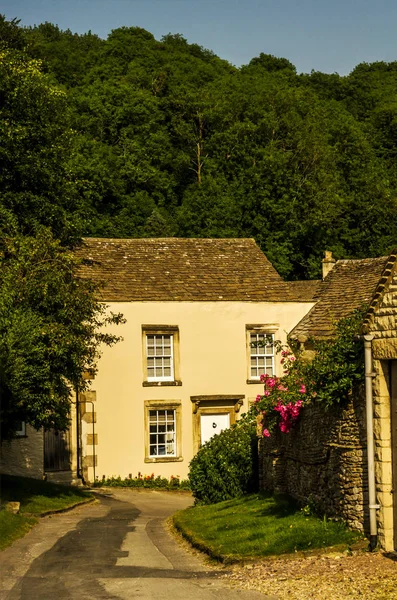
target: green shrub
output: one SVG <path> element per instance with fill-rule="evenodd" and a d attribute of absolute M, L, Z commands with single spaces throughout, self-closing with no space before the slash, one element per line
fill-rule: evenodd
<path fill-rule="evenodd" d="M 238 423 L 211 438 L 199 451 L 190 464 L 189 478 L 191 489 L 197 503 L 210 504 L 238 497 L 244 494 L 256 491 L 258 486 L 257 467 L 257 448 L 256 427 L 251 417 L 245 416 L 240 419 Z"/>

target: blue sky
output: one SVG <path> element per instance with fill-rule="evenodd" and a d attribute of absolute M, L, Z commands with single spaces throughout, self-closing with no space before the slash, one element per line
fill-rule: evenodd
<path fill-rule="evenodd" d="M 32 25 L 47 21 L 58 24 L 60 28 L 82 33 L 90 30 L 105 39 L 110 30 L 122 26 L 140 26 L 151 32 L 158 39 L 168 33 L 181 33 L 192 43 L 197 43 L 212 50 L 218 55 L 236 65 L 246 64 L 261 52 L 288 58 L 297 68 L 299 72 L 309 72 L 313 69 L 325 72 L 347 74 L 360 62 L 387 61 L 397 60 L 397 0 L 391 0 L 36 0 L 1 0 L 0 11 L 8 18 L 18 17 L 24 25 Z"/>

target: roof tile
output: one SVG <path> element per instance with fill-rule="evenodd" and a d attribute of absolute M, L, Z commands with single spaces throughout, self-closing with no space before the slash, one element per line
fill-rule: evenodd
<path fill-rule="evenodd" d="M 303 335 L 310 337 L 324 338 L 329 337 L 333 334 L 335 322 L 348 315 L 355 309 L 359 308 L 363 305 L 369 305 L 373 297 L 388 261 L 388 257 L 354 260 L 342 260 L 338 261 L 322 283 L 315 296 L 316 304 L 291 332 L 291 336 L 296 337 Z"/>
<path fill-rule="evenodd" d="M 85 238 L 76 253 L 82 260 L 80 275 L 104 284 L 99 296 L 102 301 L 238 301 L 264 302 L 297 301 L 298 295 L 294 289 L 283 280 L 257 245 L 253 239 L 192 239 L 170 238 L 118 239 Z"/>

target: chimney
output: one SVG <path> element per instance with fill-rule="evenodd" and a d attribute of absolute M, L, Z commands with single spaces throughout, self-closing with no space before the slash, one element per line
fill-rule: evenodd
<path fill-rule="evenodd" d="M 322 271 L 323 281 L 325 278 L 335 265 L 336 261 L 333 257 L 331 251 L 325 251 L 324 254 L 324 258 L 322 261 Z"/>

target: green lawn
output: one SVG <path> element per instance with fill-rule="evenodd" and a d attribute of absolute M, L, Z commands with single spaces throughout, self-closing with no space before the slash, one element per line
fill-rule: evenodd
<path fill-rule="evenodd" d="M 234 560 L 277 555 L 340 545 L 347 547 L 362 538 L 361 534 L 347 529 L 342 523 L 321 519 L 314 516 L 305 515 L 293 501 L 284 497 L 277 497 L 261 494 L 256 494 L 211 505 L 193 507 L 176 513 L 173 518 L 175 527 L 192 543 L 215 558 Z"/>
<path fill-rule="evenodd" d="M 34 479 L 1 475 L 1 508 L 7 501 L 20 501 L 20 513 L 16 515 L 0 509 L 0 549 L 7 547 L 16 539 L 24 535 L 38 522 L 36 516 L 43 513 L 67 508 L 75 504 L 90 499 L 92 495 L 83 490 L 72 487 L 54 484 Z"/>

